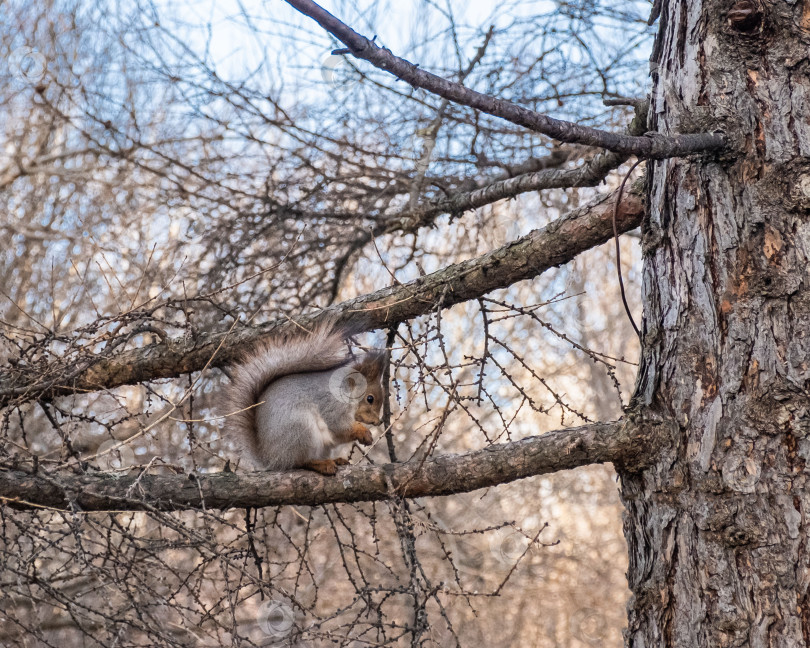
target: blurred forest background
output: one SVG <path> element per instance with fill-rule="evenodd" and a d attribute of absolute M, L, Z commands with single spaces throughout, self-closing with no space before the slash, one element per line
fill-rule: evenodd
<path fill-rule="evenodd" d="M 0 373 L 62 357 L 79 364 L 87 354 L 112 354 L 166 340 L 307 313 L 493 250 L 617 186 L 628 167 L 610 173 L 601 186 L 530 191 L 471 211 L 430 216 L 423 227 L 396 226 L 396 218 L 451 195 L 539 169 L 580 167 L 596 154 L 591 148 L 565 145 L 432 96 L 350 57 L 330 54 L 340 44 L 281 1 L 132 3 L 10 0 L 0 6 Z M 450 497 L 388 503 L 218 511 L 111 513 L 0 508 L 0 644 L 29 646 L 366 645 L 619 646 L 625 621 L 626 555 L 615 476 L 610 466 L 597 466 Z M 617 419 L 633 388 L 639 344 L 622 308 L 611 242 L 539 277 L 361 338 L 368 345 L 392 344 L 392 427 L 397 459 L 470 450 L 588 421 Z M 325 7 L 390 50 L 442 76 L 552 116 L 622 132 L 632 117 L 632 107 L 604 105 L 603 100 L 646 95 L 651 34 L 648 2 L 414 0 L 409 2 L 335 0 Z M 213 368 L 193 375 L 9 406 L 2 411 L 0 461 L 5 466 L 36 457 L 42 469 L 213 473 L 238 464 L 223 420 L 213 407 L 225 374 Z M 637 234 L 621 237 L 624 276 L 631 305 L 638 306 L 640 253 Z M 352 462 L 387 463 L 390 454 L 380 431 L 366 456 L 355 448 Z"/>

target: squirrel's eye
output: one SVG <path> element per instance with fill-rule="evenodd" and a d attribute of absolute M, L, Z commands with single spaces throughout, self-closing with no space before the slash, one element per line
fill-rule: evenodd
<path fill-rule="evenodd" d="M 366 399 L 369 404 L 373 404 L 374 400 L 374 396 L 372 395 L 367 395 Z"/>

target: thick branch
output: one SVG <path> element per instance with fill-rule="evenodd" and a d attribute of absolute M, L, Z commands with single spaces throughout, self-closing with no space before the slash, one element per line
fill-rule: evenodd
<path fill-rule="evenodd" d="M 702 152 L 721 150 L 727 144 L 724 135 L 712 133 L 686 134 L 668 137 L 662 135 L 648 136 L 632 136 L 604 131 L 553 118 L 522 107 L 508 101 L 485 95 L 428 72 L 380 47 L 370 40 L 356 32 L 311 0 L 285 0 L 294 8 L 318 22 L 322 27 L 346 45 L 354 56 L 363 59 L 384 70 L 415 87 L 421 88 L 459 104 L 468 106 L 567 143 L 577 143 L 604 148 L 622 154 L 655 159 L 682 156 Z"/>
<path fill-rule="evenodd" d="M 511 198 L 524 193 L 552 188 L 584 187 L 598 185 L 610 171 L 620 166 L 628 156 L 615 153 L 604 153 L 597 155 L 584 165 L 573 169 L 544 169 L 493 182 L 487 185 L 468 192 L 461 192 L 446 199 L 424 206 L 409 210 L 385 222 L 381 228 L 385 232 L 413 232 L 424 226 L 432 224 L 436 216 L 446 213 L 459 214 L 472 209 L 476 209 L 507 198 Z"/>
<path fill-rule="evenodd" d="M 14 375 L 0 379 L 0 408 L 10 403 L 83 391 L 94 391 L 197 371 L 207 366 L 221 366 L 233 361 L 245 346 L 268 334 L 293 327 L 306 326 L 325 317 L 371 330 L 381 328 L 465 301 L 478 298 L 490 292 L 536 276 L 549 269 L 566 263 L 582 252 L 605 242 L 613 236 L 612 219 L 615 192 L 567 214 L 545 227 L 479 257 L 453 265 L 405 284 L 398 284 L 336 305 L 313 315 L 273 322 L 256 328 L 200 336 L 196 339 L 176 339 L 124 352 L 112 357 L 70 358 L 46 366 L 23 370 L 17 366 Z M 627 191 L 618 211 L 618 232 L 624 233 L 640 225 L 644 209 L 640 186 Z"/>
<path fill-rule="evenodd" d="M 666 439 L 667 427 L 659 423 L 642 425 L 624 420 L 561 430 L 460 455 L 443 455 L 426 461 L 378 466 L 365 465 L 341 468 L 335 477 L 327 477 L 308 471 L 209 474 L 163 476 L 132 474 L 121 476 L 107 474 L 32 474 L 17 470 L 0 470 L 0 501 L 18 508 L 48 507 L 88 511 L 119 510 L 176 510 L 205 508 L 220 509 L 282 505 L 315 505 L 338 502 L 378 501 L 397 496 L 412 498 L 467 492 L 523 478 L 597 463 L 614 462 L 629 470 L 641 468 Z"/>

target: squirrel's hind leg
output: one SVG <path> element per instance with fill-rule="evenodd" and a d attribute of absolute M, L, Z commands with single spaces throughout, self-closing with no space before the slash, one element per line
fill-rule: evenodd
<path fill-rule="evenodd" d="M 303 469 L 311 470 L 327 476 L 335 475 L 337 471 L 337 466 L 343 464 L 334 459 L 325 459 L 323 460 L 311 460 L 300 466 Z"/>

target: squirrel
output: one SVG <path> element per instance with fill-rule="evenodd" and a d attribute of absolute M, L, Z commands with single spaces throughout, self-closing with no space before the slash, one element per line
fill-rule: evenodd
<path fill-rule="evenodd" d="M 334 451 L 341 445 L 357 441 L 364 445 L 371 445 L 374 439 L 366 425 L 379 425 L 383 396 L 382 378 L 386 355 L 384 351 L 374 351 L 355 359 L 347 353 L 348 330 L 340 330 L 327 323 L 317 327 L 309 334 L 281 336 L 264 340 L 245 354 L 231 373 L 231 383 L 225 394 L 227 411 L 232 412 L 227 419 L 234 428 L 241 446 L 256 468 L 270 470 L 310 469 L 325 475 L 335 475 L 338 466 L 349 464 L 347 459 L 334 456 Z"/>

